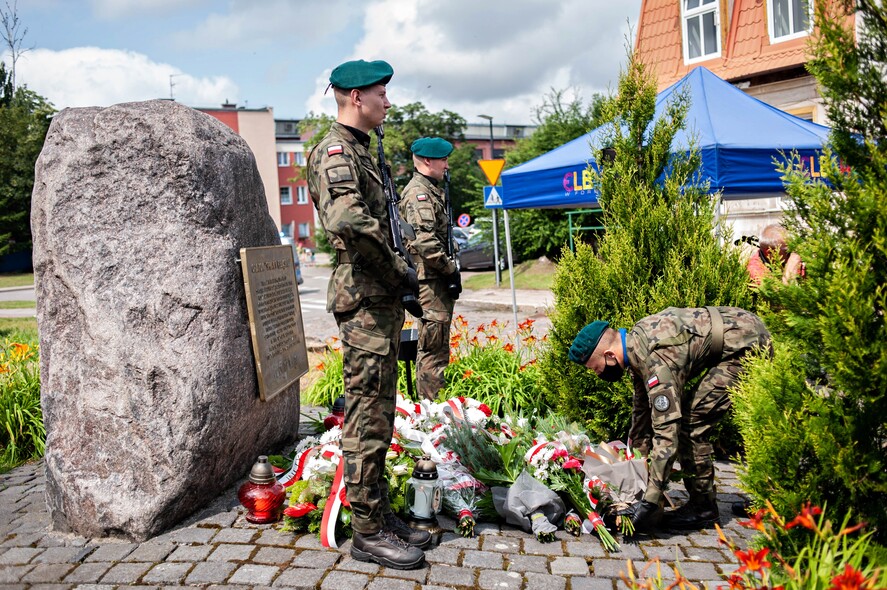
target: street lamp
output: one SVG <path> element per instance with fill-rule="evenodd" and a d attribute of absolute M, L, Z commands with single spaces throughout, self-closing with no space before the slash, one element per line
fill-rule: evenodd
<path fill-rule="evenodd" d="M 498 222 L 497 210 L 495 208 L 492 210 L 493 222 L 494 256 L 495 276 L 495 283 L 497 287 L 501 284 L 501 271 L 499 261 Z M 493 122 L 493 116 L 481 114 L 478 117 L 489 121 L 490 142 L 490 149 L 489 160 L 494 159 L 494 145 Z"/>

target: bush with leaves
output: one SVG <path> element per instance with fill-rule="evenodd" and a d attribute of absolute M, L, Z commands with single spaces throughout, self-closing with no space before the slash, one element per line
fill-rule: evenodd
<path fill-rule="evenodd" d="M 749 302 L 748 277 L 737 252 L 721 245 L 729 242 L 729 234 L 714 218 L 715 201 L 707 184 L 699 181 L 700 156 L 697 149 L 673 153 L 674 134 L 684 126 L 689 97 L 681 92 L 666 108 L 662 116 L 653 121 L 656 98 L 655 82 L 633 55 L 621 76 L 617 95 L 604 104 L 604 117 L 609 123 L 608 144 L 616 149 L 616 159 L 600 173 L 593 170 L 593 184 L 599 195 L 606 231 L 596 252 L 591 246 L 578 242 L 575 252 L 563 251 L 554 281 L 555 308 L 547 347 L 541 361 L 542 382 L 548 404 L 570 419 L 583 422 L 594 437 L 604 440 L 623 437 L 629 428 L 632 390 L 627 378 L 615 384 L 605 383 L 588 370 L 567 360 L 571 341 L 584 325 L 600 318 L 608 321 L 615 327 L 629 327 L 642 318 L 670 306 L 734 305 L 745 308 Z M 600 146 L 589 146 L 589 153 L 600 161 Z"/>
<path fill-rule="evenodd" d="M 40 395 L 39 362 L 36 343 L 22 343 L 7 340 L 0 348 L 0 473 L 30 459 L 40 458 L 44 452 L 46 432 L 43 423 Z"/>

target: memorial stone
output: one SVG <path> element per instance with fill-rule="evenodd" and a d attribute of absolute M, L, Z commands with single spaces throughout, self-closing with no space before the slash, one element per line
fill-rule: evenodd
<path fill-rule="evenodd" d="M 266 402 L 259 398 L 239 255 L 240 249 L 280 244 L 277 229 L 268 212 L 264 189 L 251 151 L 241 138 L 216 119 L 171 101 L 158 100 L 99 108 L 66 109 L 55 116 L 37 165 L 32 207 L 35 276 L 41 359 L 41 393 L 47 436 L 45 460 L 47 500 L 54 528 L 90 537 L 118 536 L 140 541 L 172 527 L 247 473 L 257 456 L 277 449 L 298 435 L 298 382 Z"/>

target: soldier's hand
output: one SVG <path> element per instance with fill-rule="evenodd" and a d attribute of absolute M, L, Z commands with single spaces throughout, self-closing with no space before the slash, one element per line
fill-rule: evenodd
<path fill-rule="evenodd" d="M 417 273 L 415 269 L 408 267 L 407 272 L 403 280 L 404 286 L 414 295 L 418 298 L 419 296 L 419 282 Z"/>
<path fill-rule="evenodd" d="M 461 273 L 457 270 L 446 277 L 447 287 L 449 293 L 453 300 L 457 300 L 462 290 Z"/>
<path fill-rule="evenodd" d="M 649 530 L 655 524 L 654 517 L 659 509 L 658 504 L 649 502 L 643 500 L 634 504 L 627 509 L 618 513 L 622 517 L 630 519 L 634 528 L 635 532 L 643 532 Z"/>

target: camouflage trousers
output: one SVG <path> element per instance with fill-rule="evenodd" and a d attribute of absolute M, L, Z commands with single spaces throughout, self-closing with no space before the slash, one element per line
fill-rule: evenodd
<path fill-rule="evenodd" d="M 449 363 L 450 349 L 450 331 L 454 302 L 447 289 L 445 279 L 438 278 L 420 281 L 420 302 L 424 311 L 423 318 L 419 320 L 416 371 L 417 391 L 420 397 L 430 400 L 435 400 L 439 392 L 445 385 L 444 372 Z"/>
<path fill-rule="evenodd" d="M 357 309 L 335 315 L 343 345 L 343 373 L 346 404 L 341 444 L 344 464 L 344 480 L 348 502 L 352 508 L 352 529 L 360 533 L 371 534 L 381 529 L 383 513 L 391 512 L 385 468 L 385 457 L 392 439 L 396 398 L 397 360 L 401 329 L 404 321 L 404 310 L 394 297 L 365 297 Z"/>

